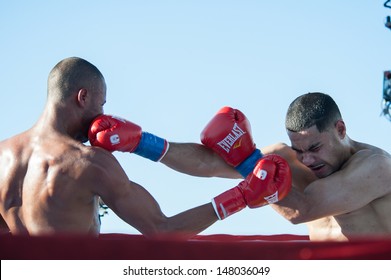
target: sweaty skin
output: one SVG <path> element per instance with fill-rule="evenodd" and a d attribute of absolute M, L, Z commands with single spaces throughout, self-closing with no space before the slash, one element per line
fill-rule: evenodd
<path fill-rule="evenodd" d="M 391 156 L 385 151 L 373 146 L 351 140 L 346 134 L 344 123 L 340 120 L 335 129 L 320 133 L 313 126 L 304 132 L 298 133 L 289 133 L 293 148 L 300 162 L 311 170 L 317 177 L 313 182 L 301 188 L 295 187 L 284 199 L 273 206 L 277 211 L 294 224 L 301 223 L 307 223 L 311 240 L 351 240 L 356 238 L 375 237 L 389 237 L 391 233 L 391 220 L 389 214 L 391 210 Z"/>
<path fill-rule="evenodd" d="M 87 172 L 93 165 L 91 160 L 94 156 L 94 152 L 80 143 L 73 141 L 67 137 L 57 133 L 43 133 L 36 127 L 11 139 L 1 143 L 0 167 L 2 166 L 0 174 L 1 186 L 0 190 L 2 196 L 1 211 L 12 233 L 19 234 L 47 234 L 57 232 L 72 232 L 91 233 L 95 235 L 99 232 L 99 225 L 97 213 L 98 196 L 93 195 L 90 185 L 97 182 L 93 175 Z M 62 143 L 54 146 L 53 143 Z"/>
<path fill-rule="evenodd" d="M 60 234 L 83 234 L 98 236 L 100 227 L 98 212 L 100 199 L 122 219 L 148 237 L 153 237 L 170 234 L 183 238 L 188 238 L 203 230 L 218 220 L 211 203 L 207 203 L 170 217 L 166 217 L 153 197 L 140 185 L 129 180 L 125 172 L 112 154 L 102 148 L 86 146 L 82 143 L 88 140 L 88 129 L 93 119 L 103 113 L 103 106 L 106 101 L 106 85 L 103 77 L 97 68 L 85 60 L 78 58 L 67 58 L 57 64 L 49 74 L 47 103 L 41 116 L 33 127 L 0 143 L 0 208 L 2 231 L 5 231 L 4 220 L 12 234 L 31 235 Z"/>
<path fill-rule="evenodd" d="M 370 145 L 353 141 L 343 132 L 343 137 L 339 136 L 337 131 L 320 133 L 311 129 L 304 135 L 310 138 L 304 142 L 300 139 L 302 135 L 291 135 L 293 140 L 293 149 L 285 144 L 279 143 L 260 148 L 263 154 L 277 154 L 285 158 L 289 163 L 292 173 L 292 191 L 281 201 L 271 206 L 289 221 L 295 224 L 304 223 L 308 226 L 310 239 L 314 241 L 329 240 L 351 240 L 356 238 L 391 236 L 391 221 L 388 214 L 391 210 L 391 156 L 383 150 Z M 185 143 L 170 143 L 170 150 L 161 162 L 178 171 L 196 176 L 236 178 L 240 178 L 240 174 L 233 168 L 229 166 L 220 158 L 202 145 Z M 181 153 L 187 157 L 180 157 Z"/>

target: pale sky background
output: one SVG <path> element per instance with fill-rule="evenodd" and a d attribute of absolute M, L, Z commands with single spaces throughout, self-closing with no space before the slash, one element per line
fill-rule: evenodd
<path fill-rule="evenodd" d="M 220 1 L 105 1 L 101 0 L 11 1 L 0 0 L 0 71 L 2 127 L 0 131 L 0 139 L 4 139 L 31 127 L 40 116 L 46 100 L 46 80 L 49 72 L 58 61 L 70 56 L 78 56 L 88 60 L 99 68 L 105 77 L 108 89 L 105 113 L 118 115 L 139 124 L 145 130 L 175 142 L 200 142 L 199 135 L 204 126 L 222 106 L 228 105 L 242 110 L 250 120 L 256 145 L 260 147 L 277 142 L 289 142 L 284 127 L 285 112 L 291 101 L 297 96 L 310 91 L 320 91 L 330 94 L 339 105 L 346 123 L 349 135 L 352 139 L 376 145 L 390 152 L 391 123 L 380 115 L 383 71 L 391 69 L 390 51 L 391 43 L 391 30 L 384 27 L 385 17 L 391 13 L 380 0 L 345 1 L 338 0 L 320 1 L 313 0 L 293 1 Z M 131 154 L 115 153 L 131 180 L 143 185 L 158 201 L 164 213 L 169 216 L 210 201 L 212 197 L 238 184 L 240 180 L 193 177 L 175 172 L 165 166 Z M 258 209 L 246 209 L 210 227 L 202 234 L 279 234 L 284 233 L 307 234 L 306 225 L 292 225 L 268 206 Z M 111 210 L 103 219 L 102 232 L 138 233 L 135 229 L 119 220 Z"/>

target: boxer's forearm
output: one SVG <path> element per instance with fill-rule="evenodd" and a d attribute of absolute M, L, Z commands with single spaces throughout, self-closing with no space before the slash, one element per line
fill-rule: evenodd
<path fill-rule="evenodd" d="M 200 144 L 194 143 L 176 143 L 170 142 L 169 149 L 165 156 L 161 160 L 162 163 L 171 168 L 179 172 L 194 176 L 205 177 L 239 178 L 242 178 L 240 174 L 232 167 L 225 163 L 223 159 L 211 150 Z"/>
<path fill-rule="evenodd" d="M 206 203 L 206 204 L 193 208 L 177 214 L 171 217 L 166 219 L 164 223 L 158 226 L 158 232 L 149 236 L 154 238 L 154 235 L 164 237 L 174 237 L 183 239 L 187 239 L 192 237 L 206 229 L 219 220 L 213 208 L 212 203 Z"/>

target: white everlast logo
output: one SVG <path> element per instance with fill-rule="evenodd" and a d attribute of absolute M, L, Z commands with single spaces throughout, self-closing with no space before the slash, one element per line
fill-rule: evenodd
<path fill-rule="evenodd" d="M 271 204 L 275 203 L 279 201 L 278 196 L 278 191 L 275 192 L 275 193 L 269 196 L 264 197 L 265 200 L 270 204 Z"/>
<path fill-rule="evenodd" d="M 230 150 L 237 140 L 246 133 L 246 132 L 239 127 L 237 123 L 235 123 L 231 131 L 224 139 L 217 143 L 222 149 L 228 153 L 230 152 Z"/>

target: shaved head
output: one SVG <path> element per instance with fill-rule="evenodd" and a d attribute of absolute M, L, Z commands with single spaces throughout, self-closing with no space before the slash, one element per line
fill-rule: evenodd
<path fill-rule="evenodd" d="M 74 93 L 82 88 L 93 89 L 101 85 L 104 80 L 102 73 L 91 63 L 83 59 L 76 57 L 70 57 L 59 62 L 51 71 L 48 78 L 48 99 L 54 102 L 61 102 L 65 100 Z"/>

